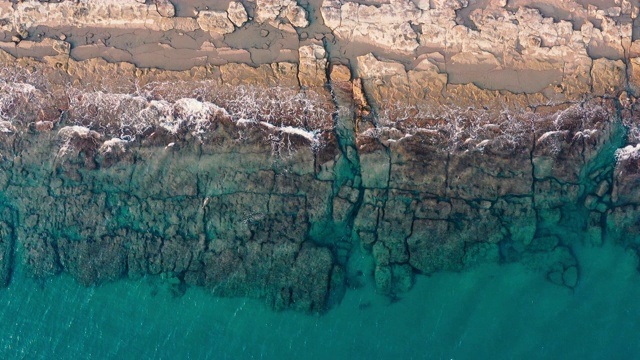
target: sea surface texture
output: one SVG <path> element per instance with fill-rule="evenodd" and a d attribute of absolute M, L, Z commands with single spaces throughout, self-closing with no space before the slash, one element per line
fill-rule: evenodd
<path fill-rule="evenodd" d="M 173 296 L 168 283 L 156 279 L 128 280 L 87 288 L 66 276 L 55 277 L 43 284 L 19 277 L 3 293 L 1 354 L 3 358 L 47 359 L 52 358 L 73 359 L 80 358 L 103 359 L 139 358 L 152 359 L 292 359 L 302 357 L 312 359 L 380 359 L 399 358 L 416 359 L 521 358 L 624 359 L 640 350 L 637 337 L 639 311 L 637 301 L 640 291 L 636 255 L 617 246 L 605 245 L 601 247 L 581 247 L 574 252 L 582 265 L 581 283 L 574 291 L 551 284 L 542 277 L 517 264 L 483 266 L 471 271 L 456 273 L 444 272 L 428 277 L 419 277 L 413 289 L 394 303 L 370 287 L 349 290 L 340 304 L 322 316 L 287 311 L 275 313 L 258 300 L 218 298 L 199 288 L 191 288 L 181 297 Z"/>
<path fill-rule="evenodd" d="M 165 0 L 0 1 L 0 300 L 0 359 L 628 359 L 639 353 L 640 237 L 640 40 L 636 40 L 639 8 L 636 1 L 430 1 L 268 0 L 246 1 Z"/>

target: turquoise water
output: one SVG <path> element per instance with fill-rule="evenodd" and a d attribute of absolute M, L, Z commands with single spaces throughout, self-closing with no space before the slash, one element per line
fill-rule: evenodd
<path fill-rule="evenodd" d="M 158 278 L 124 281 L 86 288 L 65 276 L 49 279 L 43 284 L 24 278 L 18 273 L 9 288 L 0 291 L 3 306 L 0 310 L 0 358 L 7 359 L 275 359 L 535 359 L 543 358 L 572 359 L 618 359 L 635 357 L 640 351 L 640 285 L 636 255 L 615 246 L 574 248 L 581 265 L 580 283 L 574 291 L 554 285 L 518 264 L 485 266 L 462 273 L 440 273 L 429 277 L 419 276 L 413 289 L 396 302 L 378 295 L 368 286 L 349 290 L 341 304 L 324 315 L 311 315 L 292 312 L 274 312 L 256 300 L 216 298 L 202 289 L 191 288 L 181 297 L 173 296 L 169 287 Z"/>

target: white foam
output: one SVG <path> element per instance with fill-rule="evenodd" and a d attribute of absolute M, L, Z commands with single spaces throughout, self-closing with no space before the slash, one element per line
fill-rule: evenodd
<path fill-rule="evenodd" d="M 631 159 L 639 159 L 640 157 L 640 144 L 636 144 L 635 146 L 629 145 L 623 148 L 616 150 L 615 155 L 617 161 L 623 161 Z"/>

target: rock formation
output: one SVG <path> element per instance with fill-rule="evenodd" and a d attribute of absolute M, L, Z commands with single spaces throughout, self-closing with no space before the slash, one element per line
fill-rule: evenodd
<path fill-rule="evenodd" d="M 371 280 L 380 292 L 394 297 L 410 289 L 416 275 L 466 270 L 485 262 L 521 262 L 557 285 L 575 288 L 580 280 L 580 267 L 571 250 L 575 244 L 609 241 L 640 251 L 640 132 L 637 119 L 639 43 L 632 38 L 639 5 L 624 0 L 603 8 L 578 2 L 486 1 L 414 1 L 280 0 L 226 1 L 207 6 L 185 1 L 88 1 L 0 2 L 0 156 L 0 280 L 5 286 L 18 266 L 39 280 L 65 271 L 87 286 L 126 277 L 163 276 L 180 292 L 188 286 L 207 286 L 215 295 L 261 298 L 274 308 L 321 312 L 339 302 L 345 290 Z M 353 261 L 353 254 L 363 252 L 370 257 L 370 264 Z"/>

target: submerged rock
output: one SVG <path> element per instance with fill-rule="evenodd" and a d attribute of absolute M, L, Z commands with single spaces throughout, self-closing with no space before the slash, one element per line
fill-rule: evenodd
<path fill-rule="evenodd" d="M 640 47 L 632 37 L 637 8 L 627 3 L 606 10 L 569 1 L 556 5 L 572 16 L 555 18 L 525 5 L 510 8 L 502 0 L 470 5 L 467 1 L 326 1 L 260 0 L 194 9 L 186 17 L 170 1 L 108 1 L 98 2 L 26 2 L 0 4 L 0 27 L 13 42 L 0 43 L 0 179 L 0 285 L 7 285 L 17 261 L 32 277 L 45 278 L 66 272 L 85 285 L 152 275 L 162 277 L 179 295 L 189 286 L 204 286 L 216 295 L 261 298 L 272 308 L 322 312 L 341 300 L 348 286 L 359 286 L 368 280 L 393 299 L 412 287 L 416 275 L 469 269 L 487 262 L 520 262 L 555 284 L 572 289 L 580 286 L 580 267 L 571 249 L 577 243 L 601 244 L 609 239 L 640 252 L 640 154 L 636 96 Z M 366 256 L 369 264 L 361 269 L 350 268 L 354 254 Z"/>
<path fill-rule="evenodd" d="M 346 284 L 343 274 L 353 246 L 363 247 L 373 258 L 372 276 L 379 291 L 394 296 L 411 288 L 414 275 L 463 270 L 485 262 L 521 261 L 559 285 L 575 288 L 579 280 L 577 262 L 569 250 L 572 237 L 579 238 L 590 221 L 589 206 L 581 207 L 579 200 L 588 197 L 606 207 L 604 213 L 618 214 L 601 182 L 613 174 L 614 149 L 619 148 L 621 125 L 612 108 L 594 102 L 574 106 L 554 114 L 555 123 L 544 117 L 533 119 L 539 128 L 516 136 L 499 122 L 476 125 L 489 131 L 470 134 L 473 124 L 455 134 L 447 127 L 428 129 L 431 119 L 414 117 L 412 126 L 383 127 L 379 119 L 380 134 L 373 138 L 367 130 L 355 134 L 356 167 L 348 168 L 343 154 L 331 145 L 332 134 L 323 122 L 299 122 L 295 129 L 288 118 L 277 118 L 275 123 L 248 121 L 213 103 L 178 96 L 174 103 L 167 101 L 160 107 L 170 109 L 163 117 L 148 117 L 147 111 L 159 105 L 144 101 L 121 114 L 131 117 L 121 131 L 140 121 L 135 137 L 104 140 L 116 128 L 102 127 L 106 134 L 72 123 L 84 123 L 86 111 L 72 111 L 54 138 L 46 132 L 25 132 L 11 123 L 5 136 L 20 140 L 4 154 L 13 165 L 3 169 L 5 206 L 18 214 L 3 216 L 6 231 L 2 231 L 4 279 L 9 280 L 13 261 L 22 261 L 28 272 L 39 279 L 65 271 L 86 285 L 149 275 L 171 274 L 176 286 L 205 286 L 218 295 L 263 298 L 272 308 L 323 311 L 339 300 Z M 547 148 L 548 126 L 561 123 L 564 133 Z M 617 164 L 631 171 L 624 162 L 634 158 L 632 148 L 623 149 Z M 113 114 L 96 112 L 92 124 L 107 124 Z M 548 172 L 535 171 L 542 158 L 553 164 Z M 466 120 L 484 122 L 482 113 L 468 113 Z M 132 97 L 105 97 L 136 104 Z M 15 246 L 25 250 L 14 260 Z M 599 129 L 586 136 L 585 126 Z"/>

